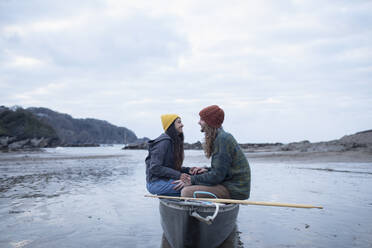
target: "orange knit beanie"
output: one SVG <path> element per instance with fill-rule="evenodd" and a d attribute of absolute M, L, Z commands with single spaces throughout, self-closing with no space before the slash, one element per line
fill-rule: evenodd
<path fill-rule="evenodd" d="M 216 105 L 212 105 L 202 109 L 199 113 L 199 114 L 202 120 L 203 120 L 211 127 L 217 128 L 221 127 L 222 124 L 224 120 L 224 111 Z"/>

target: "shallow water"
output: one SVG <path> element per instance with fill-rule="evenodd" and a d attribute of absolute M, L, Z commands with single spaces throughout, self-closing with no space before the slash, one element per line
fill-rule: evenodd
<path fill-rule="evenodd" d="M 142 196 L 147 193 L 145 188 L 144 161 L 147 151 L 120 150 L 121 146 L 109 146 L 89 148 L 60 148 L 48 149 L 44 152 L 4 153 L 0 154 L 0 247 L 160 247 L 162 234 L 158 209 L 158 200 Z M 302 209 L 255 206 L 241 206 L 238 218 L 239 237 L 243 247 L 372 247 L 372 163 L 303 163 L 298 162 L 278 163 L 249 160 L 252 171 L 252 191 L 250 200 L 322 205 L 324 209 Z M 201 151 L 186 151 L 185 166 L 200 166 L 208 164 Z"/>

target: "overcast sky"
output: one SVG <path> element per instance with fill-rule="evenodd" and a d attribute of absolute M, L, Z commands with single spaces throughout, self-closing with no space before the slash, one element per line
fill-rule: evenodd
<path fill-rule="evenodd" d="M 372 1 L 354 0 L 268 1 L 264 0 L 220 1 L 172 1 L 62 0 L 0 0 L 0 106 L 44 107 L 79 118 L 95 118 L 105 120 L 117 126 L 124 126 L 134 131 L 138 137 L 156 138 L 162 131 L 160 115 L 166 113 L 177 113 L 183 118 L 186 143 L 203 139 L 198 123 L 200 109 L 215 103 L 225 110 L 224 129 L 233 134 L 239 142 L 288 142 L 306 140 L 313 142 L 331 140 L 360 131 L 372 129 Z"/>

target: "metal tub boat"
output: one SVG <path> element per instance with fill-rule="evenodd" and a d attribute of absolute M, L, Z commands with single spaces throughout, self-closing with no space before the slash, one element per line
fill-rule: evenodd
<path fill-rule="evenodd" d="M 236 229 L 236 221 L 239 210 L 239 204 L 227 204 L 213 203 L 201 201 L 187 201 L 168 199 L 160 199 L 159 207 L 161 219 L 161 224 L 164 232 L 163 236 L 172 248 L 195 247 L 205 248 L 206 247 L 220 247 L 231 235 Z"/>

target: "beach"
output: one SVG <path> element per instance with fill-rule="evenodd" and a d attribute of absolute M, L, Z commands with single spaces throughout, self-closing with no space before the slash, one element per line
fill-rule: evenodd
<path fill-rule="evenodd" d="M 121 150 L 121 146 L 73 148 L 49 148 L 37 151 L 0 153 L 0 214 L 1 228 L 0 247 L 160 247 L 162 242 L 162 232 L 158 208 L 159 200 L 146 198 L 144 157 L 148 154 L 146 150 Z M 372 247 L 372 162 L 370 154 L 346 153 L 304 153 L 248 152 L 246 154 L 252 170 L 252 188 L 250 200 L 276 202 L 321 205 L 323 209 L 302 209 L 254 206 L 241 206 L 237 224 L 237 234 L 239 241 L 239 247 Z M 209 163 L 200 150 L 187 150 L 185 154 L 184 166 L 203 166 Z"/>
<path fill-rule="evenodd" d="M 372 163 L 372 152 L 355 150 L 356 151 L 334 152 L 300 152 L 296 151 L 292 152 L 246 152 L 247 157 L 252 161 L 259 162 L 259 161 L 266 162 L 288 162 L 311 163 L 317 163 L 321 162 L 328 163 Z"/>

